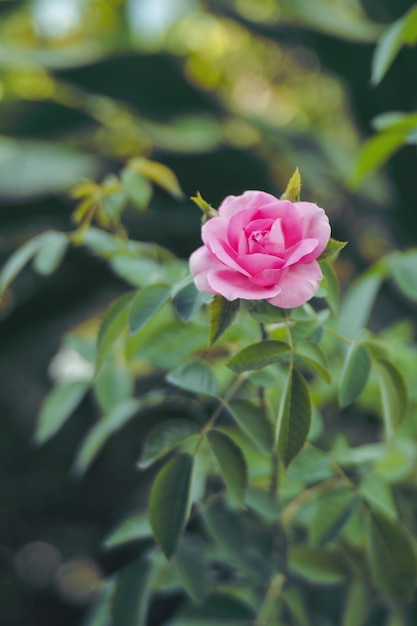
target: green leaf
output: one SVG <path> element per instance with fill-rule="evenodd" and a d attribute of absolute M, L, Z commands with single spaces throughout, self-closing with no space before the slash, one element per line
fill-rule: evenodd
<path fill-rule="evenodd" d="M 199 430 L 196 424 L 190 420 L 178 418 L 167 420 L 159 424 L 149 432 L 145 440 L 143 452 L 138 463 L 138 468 L 145 469 L 177 447 L 185 440 L 191 436 L 195 435 Z"/>
<path fill-rule="evenodd" d="M 388 361 L 383 359 L 375 359 L 373 362 L 373 368 L 379 384 L 382 406 L 382 411 L 384 422 L 385 432 L 388 440 L 392 439 L 401 421 L 407 406 L 407 389 L 402 375 L 395 365 Z"/>
<path fill-rule="evenodd" d="M 176 293 L 172 301 L 175 310 L 180 320 L 186 323 L 190 321 L 193 316 L 201 305 L 202 301 L 201 292 L 198 291 L 193 281 L 192 283 L 186 285 Z"/>
<path fill-rule="evenodd" d="M 151 560 L 145 554 L 132 563 L 124 567 L 118 575 L 118 580 L 113 600 L 112 611 L 113 626 L 146 626 L 147 622 L 147 616 L 151 598 L 151 587 L 153 576 L 153 565 Z"/>
<path fill-rule="evenodd" d="M 343 613 L 343 619 L 342 626 L 363 626 L 367 620 L 371 605 L 371 600 L 369 590 L 364 580 L 355 577 L 351 583 L 348 590 Z"/>
<path fill-rule="evenodd" d="M 152 317 L 165 303 L 168 299 L 170 294 L 170 287 L 162 284 L 151 284 L 141 289 L 133 299 L 129 314 L 129 325 L 131 335 L 139 332 Z"/>
<path fill-rule="evenodd" d="M 338 328 L 339 332 L 349 339 L 353 339 L 357 335 L 358 331 L 366 326 L 379 289 L 383 278 L 383 274 L 374 270 L 363 275 L 353 283 L 343 299 L 338 320 Z"/>
<path fill-rule="evenodd" d="M 403 16 L 392 24 L 383 34 L 378 41 L 373 58 L 372 67 L 371 84 L 375 86 L 381 81 L 390 67 L 393 61 L 404 44 L 412 45 L 416 43 L 417 37 L 417 7 L 414 6 Z"/>
<path fill-rule="evenodd" d="M 3 267 L 0 273 L 0 296 L 7 288 L 33 256 L 36 254 L 41 247 L 48 233 L 42 233 L 42 234 L 27 241 L 10 256 Z"/>
<path fill-rule="evenodd" d="M 261 368 L 281 360 L 283 354 L 290 352 L 290 346 L 286 342 L 274 340 L 265 340 L 248 346 L 236 354 L 228 361 L 227 366 L 234 371 L 238 373 Z"/>
<path fill-rule="evenodd" d="M 259 406 L 254 404 L 247 400 L 241 399 L 230 400 L 226 405 L 232 416 L 242 430 L 261 452 L 270 453 L 273 443 L 273 437 L 272 426 L 263 409 Z"/>
<path fill-rule="evenodd" d="M 296 353 L 303 360 L 316 370 L 325 381 L 329 383 L 331 382 L 331 377 L 328 369 L 329 365 L 326 353 L 324 351 L 318 344 L 311 342 L 302 342 L 296 346 Z"/>
<path fill-rule="evenodd" d="M 190 605 L 184 608 L 180 616 L 172 621 L 170 621 L 170 626 L 252 626 L 255 622 L 255 614 L 246 602 L 230 595 L 218 593 L 212 593 L 206 600 L 202 606 Z"/>
<path fill-rule="evenodd" d="M 142 210 L 146 209 L 148 206 L 152 196 L 152 186 L 145 177 L 129 168 L 122 169 L 121 178 L 124 192 L 129 199 L 137 209 Z"/>
<path fill-rule="evenodd" d="M 405 142 L 407 134 L 405 131 L 399 132 L 394 132 L 390 130 L 373 136 L 364 142 L 359 157 L 356 167 L 351 179 L 354 186 L 358 184 L 364 177 L 372 171 L 382 166 Z"/>
<path fill-rule="evenodd" d="M 34 258 L 33 267 L 36 272 L 42 275 L 48 275 L 53 273 L 57 268 L 61 262 L 68 246 L 68 238 L 64 233 L 52 231 L 47 233 L 46 232 L 42 245 L 37 252 Z"/>
<path fill-rule="evenodd" d="M 134 380 L 131 371 L 126 365 L 119 363 L 114 359 L 107 359 L 94 381 L 94 393 L 101 407 L 104 411 L 108 411 L 126 399 L 132 396 L 134 385 Z"/>
<path fill-rule="evenodd" d="M 77 453 L 73 469 L 74 474 L 78 477 L 82 476 L 90 466 L 110 436 L 119 430 L 136 414 L 140 407 L 140 402 L 132 399 L 127 399 L 119 405 L 115 407 L 94 426 L 86 434 Z"/>
<path fill-rule="evenodd" d="M 111 350 L 116 342 L 128 326 L 128 322 L 129 310 L 134 294 L 128 293 L 119 298 L 112 304 L 104 315 L 101 324 L 98 336 L 97 345 L 97 349 L 98 353 L 96 367 L 96 373 L 98 373 Z"/>
<path fill-rule="evenodd" d="M 194 359 L 180 365 L 170 372 L 167 377 L 167 381 L 185 390 L 210 396 L 218 397 L 219 393 L 218 385 L 213 373 L 209 366 L 201 360 Z"/>
<path fill-rule="evenodd" d="M 310 539 L 312 544 L 320 546 L 324 545 L 338 535 L 352 512 L 356 499 L 354 491 L 347 487 L 342 486 L 323 496 L 317 499 L 315 513 L 310 525 Z"/>
<path fill-rule="evenodd" d="M 188 515 L 193 459 L 189 454 L 180 454 L 172 459 L 161 469 L 156 478 L 151 491 L 149 509 L 149 517 L 154 536 L 165 556 L 169 559 L 174 555 L 187 520 Z"/>
<path fill-rule="evenodd" d="M 412 541 L 404 529 L 395 521 L 378 512 L 374 511 L 369 514 L 367 527 L 370 565 L 375 580 L 380 589 L 394 600 L 402 602 L 411 600 L 417 581 L 417 562 Z"/>
<path fill-rule="evenodd" d="M 93 604 L 87 611 L 84 618 L 81 623 L 81 626 L 108 626 L 111 621 L 111 608 L 113 603 L 113 599 L 115 587 L 114 581 L 102 583 L 99 590 L 98 598 L 95 599 Z"/>
<path fill-rule="evenodd" d="M 275 306 L 264 300 L 252 300 L 250 301 L 245 301 L 245 304 L 248 311 L 253 318 L 262 323 L 277 323 L 283 321 L 285 318 L 286 314 L 285 310 Z"/>
<path fill-rule="evenodd" d="M 161 163 L 153 161 L 143 157 L 137 157 L 128 162 L 128 167 L 132 170 L 140 174 L 161 187 L 166 191 L 179 200 L 183 199 L 184 195 L 177 178 L 173 171 L 168 167 Z"/>
<path fill-rule="evenodd" d="M 233 322 L 235 319 L 239 310 L 239 299 L 232 301 L 226 299 L 220 295 L 215 295 L 210 305 L 210 319 L 209 342 L 210 346 L 214 344 L 217 339 L 222 335 Z"/>
<path fill-rule="evenodd" d="M 330 238 L 325 249 L 321 254 L 319 258 L 319 261 L 326 259 L 334 260 L 348 243 L 340 241 Z"/>
<path fill-rule="evenodd" d="M 209 443 L 220 466 L 223 479 L 231 493 L 239 504 L 243 504 L 247 485 L 248 477 L 246 461 L 240 448 L 225 434 L 216 430 L 211 430 L 207 436 Z"/>
<path fill-rule="evenodd" d="M 315 585 L 323 585 L 339 584 L 345 582 L 347 575 L 346 569 L 342 560 L 338 552 L 330 549 L 320 548 L 315 548 L 303 545 L 294 545 L 289 547 L 289 560 L 288 564 L 291 571 Z"/>
<path fill-rule="evenodd" d="M 300 196 L 302 184 L 301 177 L 298 167 L 297 167 L 291 177 L 284 192 L 281 197 L 281 200 L 286 200 L 290 202 L 297 202 L 300 200 Z"/>
<path fill-rule="evenodd" d="M 384 514 L 392 519 L 396 519 L 398 515 L 393 495 L 390 487 L 386 481 L 377 474 L 373 473 L 369 473 L 361 482 L 359 488 L 359 492 L 364 500 L 368 503 L 371 508 Z"/>
<path fill-rule="evenodd" d="M 209 593 L 211 584 L 209 564 L 208 562 L 205 545 L 199 537 L 186 533 L 183 537 L 178 549 L 172 561 L 173 566 L 177 572 L 181 582 L 192 599 L 199 604 L 205 600 Z"/>
<path fill-rule="evenodd" d="M 405 296 L 414 302 L 417 302 L 417 274 L 416 270 L 417 264 L 417 249 L 413 249 L 406 252 L 396 252 L 389 255 L 386 259 L 386 263 L 389 271 L 396 285 Z"/>
<path fill-rule="evenodd" d="M 245 550 L 247 546 L 247 542 L 245 530 L 241 516 L 235 511 L 228 508 L 222 503 L 215 503 L 210 506 L 206 505 L 202 508 L 202 515 L 209 534 L 219 546 L 225 557 L 235 563 L 242 563 Z"/>
<path fill-rule="evenodd" d="M 103 543 L 103 546 L 107 549 L 116 548 L 124 544 L 135 541 L 152 537 L 152 531 L 146 514 L 142 512 L 130 516 L 117 525 L 106 538 Z"/>
<path fill-rule="evenodd" d="M 344 407 L 357 399 L 363 390 L 369 377 L 371 366 L 371 359 L 366 345 L 360 343 L 352 342 L 347 352 L 344 363 L 339 383 L 339 392 L 338 394 L 340 407 Z"/>
<path fill-rule="evenodd" d="M 89 386 L 87 382 L 83 381 L 72 381 L 59 384 L 53 388 L 51 392 L 46 397 L 41 407 L 37 423 L 34 439 L 35 443 L 42 444 L 48 440 L 61 428 L 77 407 L 85 395 Z"/>
<path fill-rule="evenodd" d="M 307 438 L 311 420 L 311 407 L 309 391 L 305 380 L 301 373 L 296 370 L 290 370 L 286 382 L 281 399 L 276 428 L 276 434 L 275 438 L 277 443 L 278 456 L 287 467 L 302 448 Z"/>

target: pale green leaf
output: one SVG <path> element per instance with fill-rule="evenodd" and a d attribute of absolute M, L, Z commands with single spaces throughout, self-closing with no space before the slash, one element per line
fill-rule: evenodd
<path fill-rule="evenodd" d="M 96 374 L 100 370 L 106 358 L 119 338 L 128 327 L 128 320 L 129 310 L 134 294 L 128 293 L 117 299 L 109 308 L 104 315 L 100 327 L 97 343 L 97 349 L 98 353 L 96 367 Z"/>
<path fill-rule="evenodd" d="M 353 283 L 343 298 L 340 310 L 338 322 L 338 328 L 339 332 L 349 339 L 353 339 L 361 329 L 366 326 L 380 286 L 383 278 L 382 273 L 374 271 L 363 275 Z"/>
<path fill-rule="evenodd" d="M 168 167 L 161 163 L 153 161 L 143 157 L 137 157 L 128 162 L 128 167 L 132 170 L 137 172 L 158 185 L 177 199 L 181 200 L 184 196 L 177 178 L 173 171 Z"/>
<path fill-rule="evenodd" d="M 242 452 L 238 445 L 229 437 L 223 433 L 216 430 L 210 430 L 207 436 L 209 443 L 220 466 L 222 478 L 233 496 L 239 504 L 243 504 L 248 480 L 248 474 L 246 462 Z"/>
<path fill-rule="evenodd" d="M 403 528 L 395 521 L 379 512 L 374 511 L 368 515 L 368 540 L 370 565 L 375 580 L 380 589 L 394 600 L 403 602 L 410 600 L 415 590 L 417 579 L 417 563 L 412 540 Z"/>
<path fill-rule="evenodd" d="M 118 431 L 136 414 L 140 407 L 139 401 L 132 399 L 127 399 L 119 405 L 115 407 L 87 432 L 78 450 L 73 469 L 75 476 L 82 476 L 90 466 L 104 445 L 112 434 Z"/>
<path fill-rule="evenodd" d="M 326 292 L 325 298 L 333 312 L 337 311 L 339 304 L 340 289 L 339 282 L 337 275 L 331 262 L 324 261 L 320 263 L 320 265 L 324 279 L 323 286 Z"/>
<path fill-rule="evenodd" d="M 131 371 L 125 364 L 117 362 L 115 359 L 107 359 L 94 381 L 93 390 L 100 406 L 104 411 L 108 411 L 126 399 L 132 396 L 134 385 L 134 380 Z"/>
<path fill-rule="evenodd" d="M 274 340 L 265 340 L 248 346 L 239 352 L 230 359 L 227 364 L 232 370 L 238 373 L 261 368 L 272 363 L 278 362 L 282 359 L 282 355 L 289 353 L 291 347 L 286 342 Z"/>
<path fill-rule="evenodd" d="M 68 246 L 68 238 L 66 234 L 60 232 L 52 231 L 47 233 L 46 232 L 42 245 L 37 252 L 34 258 L 33 267 L 36 272 L 42 275 L 48 275 L 54 272 L 62 261 Z"/>
<path fill-rule="evenodd" d="M 363 626 L 367 620 L 371 605 L 370 593 L 365 581 L 358 578 L 352 580 L 347 593 L 346 600 L 343 612 L 343 617 L 342 626 Z"/>
<path fill-rule="evenodd" d="M 219 388 L 215 377 L 209 366 L 201 360 L 194 359 L 178 366 L 167 375 L 167 381 L 176 386 L 191 392 L 217 397 L 219 394 Z"/>
<path fill-rule="evenodd" d="M 129 168 L 123 168 L 121 175 L 121 179 L 124 193 L 137 209 L 142 210 L 147 208 L 152 196 L 152 187 L 148 180 L 145 177 Z"/>
<path fill-rule="evenodd" d="M 156 314 L 169 298 L 170 292 L 170 287 L 162 284 L 151 284 L 141 289 L 134 298 L 132 302 L 129 314 L 129 321 L 130 333 L 134 334 L 140 331 L 152 317 Z"/>
<path fill-rule="evenodd" d="M 311 342 L 302 342 L 296 346 L 296 354 L 301 357 L 301 359 L 310 365 L 313 369 L 317 371 L 324 380 L 329 383 L 331 382 L 331 376 L 329 370 L 329 364 L 326 353 L 324 351 L 318 344 Z"/>
<path fill-rule="evenodd" d="M 104 540 L 103 545 L 106 549 L 116 548 L 127 543 L 144 539 L 149 539 L 152 535 L 152 531 L 146 513 L 141 512 L 132 515 L 128 517 L 116 526 Z"/>
<path fill-rule="evenodd" d="M 339 383 L 339 391 L 338 395 L 340 407 L 344 407 L 357 399 L 362 392 L 366 384 L 369 377 L 371 366 L 371 359 L 366 345 L 354 342 L 352 342 L 347 352 L 344 363 Z"/>
<path fill-rule="evenodd" d="M 189 505 L 193 458 L 187 454 L 180 454 L 169 461 L 159 472 L 152 487 L 149 508 L 149 517 L 154 536 L 162 551 L 169 560 L 175 553 L 189 514 Z"/>
<path fill-rule="evenodd" d="M 27 241 L 12 254 L 6 262 L 0 273 L 0 296 L 10 284 L 22 270 L 24 267 L 42 246 L 49 233 L 42 233 L 42 234 Z"/>
<path fill-rule="evenodd" d="M 407 403 L 407 391 L 405 383 L 401 373 L 393 363 L 383 359 L 375 359 L 373 362 L 373 368 L 379 384 L 385 430 L 388 441 L 392 439 L 401 421 L 406 409 Z"/>
<path fill-rule="evenodd" d="M 37 444 L 43 444 L 53 436 L 64 424 L 78 406 L 88 390 L 88 383 L 84 381 L 72 381 L 58 384 L 52 390 L 45 399 L 41 407 L 38 418 L 34 439 Z"/>
<path fill-rule="evenodd" d="M 326 259 L 334 260 L 348 243 L 340 241 L 330 238 L 327 244 L 325 250 L 321 254 L 318 260 L 320 261 Z"/>
<path fill-rule="evenodd" d="M 244 399 L 236 399 L 228 402 L 226 406 L 237 423 L 242 430 L 257 447 L 262 452 L 266 453 L 270 452 L 273 444 L 273 437 L 272 426 L 264 411 L 260 406 L 256 405 L 249 401 Z"/>
<path fill-rule="evenodd" d="M 363 144 L 355 170 L 352 176 L 352 181 L 353 185 L 358 185 L 361 180 L 372 171 L 382 166 L 405 142 L 407 134 L 405 131 L 393 131 L 389 130 L 375 135 L 366 140 Z"/>
<path fill-rule="evenodd" d="M 220 295 L 215 295 L 210 305 L 210 315 L 209 338 L 209 342 L 210 346 L 222 335 L 233 322 L 235 319 L 239 310 L 240 301 L 237 299 L 233 301 L 229 301 Z"/>
<path fill-rule="evenodd" d="M 278 456 L 287 467 L 302 448 L 307 438 L 311 420 L 311 405 L 309 392 L 307 384 L 301 373 L 296 370 L 290 370 L 287 379 L 282 395 L 278 414 L 275 437 L 277 444 Z"/>
<path fill-rule="evenodd" d="M 143 451 L 137 466 L 142 469 L 146 468 L 165 455 L 180 445 L 186 439 L 196 434 L 199 430 L 196 424 L 190 420 L 179 418 L 167 420 L 159 424 L 149 432 L 145 440 Z"/>
<path fill-rule="evenodd" d="M 373 510 L 379 511 L 392 519 L 396 519 L 398 516 L 396 505 L 391 488 L 385 480 L 376 473 L 369 473 L 361 482 L 359 488 L 359 492 L 363 498 Z"/>
<path fill-rule="evenodd" d="M 290 202 L 297 202 L 300 200 L 300 196 L 302 184 L 301 177 L 298 167 L 297 167 L 291 177 L 284 192 L 281 197 L 281 200 L 286 200 Z"/>
<path fill-rule="evenodd" d="M 386 263 L 389 271 L 396 285 L 404 295 L 414 302 L 417 302 L 417 274 L 416 270 L 417 264 L 417 249 L 413 249 L 406 252 L 396 252 L 389 255 L 386 259 Z"/>

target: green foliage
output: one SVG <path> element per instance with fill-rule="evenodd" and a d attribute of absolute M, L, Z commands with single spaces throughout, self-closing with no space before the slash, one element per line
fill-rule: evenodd
<path fill-rule="evenodd" d="M 210 328 L 209 339 L 210 345 L 213 345 L 216 341 L 234 321 L 239 310 L 239 300 L 229 301 L 221 296 L 216 295 L 213 299 L 210 308 Z"/>
<path fill-rule="evenodd" d="M 247 484 L 247 468 L 245 459 L 241 450 L 228 436 L 216 430 L 211 430 L 208 434 L 208 440 L 221 469 L 223 478 L 229 490 L 239 504 L 243 504 L 245 496 L 245 492 Z"/>
<path fill-rule="evenodd" d="M 264 340 L 264 341 L 254 344 L 248 346 L 235 355 L 229 360 L 228 365 L 234 372 L 240 372 L 249 371 L 262 368 L 270 364 L 280 361 L 283 354 L 290 352 L 290 346 L 285 342 L 273 340 Z"/>
<path fill-rule="evenodd" d="M 286 468 L 302 448 L 307 438 L 310 426 L 311 418 L 311 406 L 309 390 L 306 382 L 302 374 L 297 370 L 290 369 L 283 391 L 277 420 L 275 438 L 277 445 L 278 454 Z"/>

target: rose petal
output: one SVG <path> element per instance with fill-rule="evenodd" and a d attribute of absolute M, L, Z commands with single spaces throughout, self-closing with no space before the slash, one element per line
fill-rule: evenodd
<path fill-rule="evenodd" d="M 314 296 L 318 289 L 322 278 L 322 273 L 317 260 L 307 264 L 302 264 L 291 266 L 283 276 L 280 282 L 281 291 L 278 295 L 267 299 L 271 304 L 283 308 L 292 308 L 303 305 Z"/>
<path fill-rule="evenodd" d="M 242 255 L 237 258 L 239 265 L 248 273 L 252 276 L 269 269 L 280 269 L 284 266 L 285 260 L 273 255 L 254 253 L 252 254 Z"/>
<path fill-rule="evenodd" d="M 211 219 L 205 223 L 202 229 L 202 238 L 204 242 L 213 255 L 217 257 L 226 267 L 230 267 L 242 272 L 242 269 L 235 259 L 237 254 L 228 241 L 227 234 L 228 221 L 225 219 L 216 217 Z"/>
<path fill-rule="evenodd" d="M 307 262 L 318 257 L 326 247 L 331 234 L 330 224 L 327 216 L 323 209 L 322 209 L 313 203 L 305 202 L 299 202 L 295 204 L 303 214 L 304 218 L 303 238 L 314 238 L 318 240 L 318 245 L 313 254 L 305 259 Z"/>
<path fill-rule="evenodd" d="M 285 246 L 285 238 L 283 228 L 282 218 L 278 218 L 273 223 L 269 233 L 265 238 L 264 245 L 267 251 L 273 254 L 280 255 L 283 253 Z"/>
<path fill-rule="evenodd" d="M 304 263 L 309 254 L 316 250 L 318 245 L 318 239 L 303 239 L 292 247 L 291 249 L 286 251 L 286 257 L 285 267 L 295 264 L 299 262 Z"/>
<path fill-rule="evenodd" d="M 231 195 L 226 197 L 221 204 L 218 210 L 221 217 L 229 219 L 237 213 L 243 210 L 254 207 L 258 208 L 270 203 L 276 203 L 277 199 L 270 194 L 263 192 L 249 190 L 238 196 Z"/>
<path fill-rule="evenodd" d="M 277 295 L 281 290 L 280 286 L 276 285 L 266 287 L 256 285 L 246 276 L 232 270 L 213 270 L 208 273 L 207 278 L 211 288 L 209 292 L 220 294 L 230 301 L 238 298 L 249 299 L 266 299 Z"/>

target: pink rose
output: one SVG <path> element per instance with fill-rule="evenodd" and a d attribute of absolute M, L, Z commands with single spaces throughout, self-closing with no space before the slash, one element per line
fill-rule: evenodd
<path fill-rule="evenodd" d="M 191 255 L 190 266 L 198 290 L 224 296 L 228 300 L 241 299 L 265 299 L 275 306 L 289 308 L 300 306 L 309 300 L 318 290 L 322 275 L 317 259 L 325 248 L 330 237 L 330 225 L 325 212 L 315 204 L 308 202 L 291 202 L 278 199 L 267 193 L 259 191 L 247 191 L 239 196 L 227 196 L 219 208 L 219 216 L 208 220 L 202 227 L 202 237 L 204 244 Z"/>

